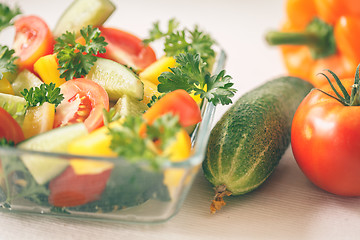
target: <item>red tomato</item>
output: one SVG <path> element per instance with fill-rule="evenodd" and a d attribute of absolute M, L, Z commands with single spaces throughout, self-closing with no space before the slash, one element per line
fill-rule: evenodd
<path fill-rule="evenodd" d="M 60 86 L 61 92 L 65 98 L 56 108 L 54 123 L 54 127 L 58 127 L 83 121 L 89 131 L 90 132 L 103 125 L 103 109 L 109 110 L 109 99 L 106 91 L 98 84 L 90 80 L 83 78 L 76 79 L 73 79 L 66 82 Z"/>
<path fill-rule="evenodd" d="M 304 173 L 314 184 L 327 191 L 338 195 L 351 196 L 360 196 L 360 157 L 359 153 L 360 145 L 360 106 L 345 106 L 336 100 L 317 90 L 313 90 L 305 98 L 298 108 L 293 120 L 291 135 L 291 143 L 294 156 L 299 166 Z M 353 79 L 346 79 L 342 81 L 348 92 L 350 93 Z M 327 86 L 322 89 L 335 97 L 335 95 L 329 86 Z"/>
<path fill-rule="evenodd" d="M 171 113 L 179 116 L 179 120 L 182 127 L 186 127 L 191 126 L 201 121 L 201 112 L 199 107 L 193 98 L 184 90 L 178 89 L 165 95 L 160 99 L 150 108 L 142 116 L 151 124 L 157 118 L 162 115 L 167 113 Z"/>
<path fill-rule="evenodd" d="M 11 140 L 16 144 L 24 140 L 24 135 L 22 130 L 20 126 L 16 121 L 7 111 L 0 107 L 0 138 L 4 138 L 8 140 Z"/>
<path fill-rule="evenodd" d="M 107 181 L 110 176 L 112 169 L 108 169 L 98 174 L 91 174 L 77 175 L 72 167 L 68 167 L 63 173 L 49 183 L 50 194 L 48 199 L 50 204 L 54 206 L 61 207 L 70 207 L 82 205 L 99 199 L 106 186 Z"/>
<path fill-rule="evenodd" d="M 34 16 L 25 16 L 16 20 L 14 24 L 16 31 L 13 47 L 15 51 L 15 55 L 19 57 L 16 61 L 19 67 L 19 70 L 27 69 L 33 72 L 33 66 L 36 61 L 41 57 L 52 53 L 53 51 L 54 40 L 51 31 L 48 26 L 41 18 Z"/>
<path fill-rule="evenodd" d="M 147 67 L 152 63 L 156 61 L 156 56 L 154 50 L 149 46 L 145 46 L 139 38 L 131 34 L 121 30 L 113 28 L 100 27 L 101 33 L 105 40 L 108 44 L 106 47 L 106 53 L 97 55 L 100 57 L 110 59 L 133 68 L 136 70 L 141 70 Z"/>

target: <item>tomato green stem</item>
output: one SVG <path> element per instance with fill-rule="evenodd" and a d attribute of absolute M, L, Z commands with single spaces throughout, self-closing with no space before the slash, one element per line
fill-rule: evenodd
<path fill-rule="evenodd" d="M 354 83 L 352 87 L 351 95 L 349 95 L 346 89 L 336 74 L 330 70 L 326 69 L 333 77 L 334 78 L 336 83 L 340 89 L 342 93 L 342 96 L 336 89 L 331 81 L 327 75 L 323 73 L 318 73 L 326 78 L 330 85 L 336 95 L 336 96 L 331 95 L 327 93 L 320 89 L 316 89 L 333 98 L 334 98 L 345 106 L 360 106 L 360 77 L 359 75 L 360 65 L 359 63 L 356 70 Z"/>

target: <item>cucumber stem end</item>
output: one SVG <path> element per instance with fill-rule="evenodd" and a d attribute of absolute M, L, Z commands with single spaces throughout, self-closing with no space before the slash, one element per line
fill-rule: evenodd
<path fill-rule="evenodd" d="M 215 189 L 215 195 L 212 201 L 210 206 L 210 210 L 211 214 L 213 214 L 218 210 L 219 210 L 224 206 L 226 205 L 225 200 L 224 202 L 223 197 L 232 195 L 232 192 L 227 190 L 226 187 L 227 186 L 223 184 L 223 185 L 216 186 L 214 189 Z"/>

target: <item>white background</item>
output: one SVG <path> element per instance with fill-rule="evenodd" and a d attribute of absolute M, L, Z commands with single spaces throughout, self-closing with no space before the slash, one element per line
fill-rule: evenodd
<path fill-rule="evenodd" d="M 360 239 L 360 199 L 335 196 L 318 189 L 307 180 L 297 166 L 290 149 L 286 153 L 275 171 L 265 184 L 253 192 L 244 196 L 227 198 L 227 206 L 214 215 L 209 215 L 209 204 L 213 195 L 213 189 L 200 172 L 180 212 L 168 222 L 158 225 L 136 225 L 68 219 L 49 217 L 6 213 L 0 212 L 0 239 L 167 239 L 312 239 Z M 228 56 L 226 70 L 233 78 L 238 91 L 234 100 L 259 84 L 286 73 L 278 49 L 268 47 L 264 40 L 265 31 L 279 27 L 284 17 L 284 0 L 184 0 L 180 1 L 162 0 L 141 1 L 137 0 L 127 1 L 114 0 L 118 8 L 106 24 L 131 32 L 142 38 L 146 37 L 153 22 L 159 20 L 164 23 L 175 16 L 184 26 L 191 27 L 197 24 L 212 35 L 225 50 Z M 12 4 L 17 3 L 27 15 L 33 14 L 41 16 L 53 29 L 58 18 L 71 1 L 67 0 L 56 1 L 52 0 L 0 0 Z M 0 43 L 11 44 L 13 37 L 13 30 L 8 30 L 0 33 Z M 226 110 L 228 107 L 218 107 L 215 118 L 215 123 Z"/>

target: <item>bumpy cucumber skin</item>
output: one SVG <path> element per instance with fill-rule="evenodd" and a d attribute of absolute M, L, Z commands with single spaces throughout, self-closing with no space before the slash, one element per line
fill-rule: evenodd
<path fill-rule="evenodd" d="M 301 101 L 309 92 L 313 86 L 309 83 L 301 79 L 293 77 L 280 77 L 264 84 L 240 97 L 222 117 L 212 130 L 209 141 L 206 156 L 202 166 L 203 168 L 205 177 L 215 186 L 225 185 L 226 189 L 234 195 L 240 195 L 252 191 L 262 184 L 270 175 L 278 164 L 282 156 L 288 147 L 290 142 L 291 123 L 296 110 Z"/>

